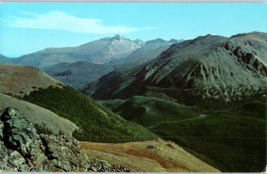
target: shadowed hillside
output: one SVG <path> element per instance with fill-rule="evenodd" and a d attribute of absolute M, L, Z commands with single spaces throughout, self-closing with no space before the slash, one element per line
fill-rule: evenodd
<path fill-rule="evenodd" d="M 78 62 L 70 63 L 59 63 L 55 65 L 51 66 L 47 68 L 43 68 L 43 71 L 54 78 L 64 83 L 77 89 L 78 89 L 82 88 L 85 84 L 91 81 L 97 80 L 100 77 L 112 71 L 113 69 L 114 68 L 110 65 L 106 64 L 95 64 L 84 61 L 76 61 Z"/>

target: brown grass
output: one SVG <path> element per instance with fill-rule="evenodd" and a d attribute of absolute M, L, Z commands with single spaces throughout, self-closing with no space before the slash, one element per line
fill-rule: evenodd
<path fill-rule="evenodd" d="M 57 84 L 65 85 L 60 82 L 56 80 L 49 76 L 38 68 L 33 66 L 22 66 L 14 65 L 0 64 L 0 92 L 3 93 L 10 93 L 17 96 L 24 96 L 25 94 L 29 94 L 31 91 L 36 90 L 41 87 L 42 88 L 46 88 L 50 86 L 50 85 L 55 86 L 61 87 L 61 86 Z"/>
<path fill-rule="evenodd" d="M 100 143 L 84 142 L 80 142 L 81 147 L 84 149 L 87 155 L 90 160 L 96 158 L 108 161 L 111 165 L 122 164 L 128 167 L 131 171 L 138 172 L 221 172 L 216 169 L 201 161 L 192 155 L 183 150 L 182 148 L 177 145 L 173 143 L 171 145 L 166 142 L 153 140 L 154 141 L 135 142 L 114 144 L 110 143 Z M 155 148 L 147 148 L 148 144 Z"/>

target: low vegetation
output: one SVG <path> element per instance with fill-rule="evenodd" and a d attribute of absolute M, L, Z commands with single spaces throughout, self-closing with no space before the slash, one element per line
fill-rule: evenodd
<path fill-rule="evenodd" d="M 54 112 L 60 116 L 68 119 L 77 125 L 82 130 L 76 130 L 72 135 L 79 140 L 84 141 L 105 142 L 114 143 L 136 141 L 153 139 L 159 136 L 152 133 L 145 128 L 133 122 L 127 121 L 118 115 L 115 114 L 100 104 L 92 100 L 76 90 L 68 86 L 62 88 L 54 87 L 50 86 L 49 88 L 45 89 L 40 88 L 36 91 L 31 92 L 29 95 L 24 96 L 24 100 L 35 104 L 48 109 Z"/>
<path fill-rule="evenodd" d="M 142 125 L 146 127 L 151 126 L 164 121 L 174 121 L 194 118 L 199 117 L 202 111 L 199 107 L 197 107 L 181 105 L 175 102 L 163 100 L 162 99 L 151 97 L 135 96 L 130 99 L 116 108 L 112 110 L 114 112 L 120 115 L 127 120 L 130 120 Z"/>
<path fill-rule="evenodd" d="M 134 96 L 113 110 L 113 111 L 128 120 L 133 121 L 146 127 L 152 132 L 167 140 L 172 140 L 200 159 L 207 163 L 224 172 L 260 172 L 264 170 L 266 166 L 266 102 L 262 100 L 255 101 L 244 104 L 239 103 L 222 110 L 218 108 L 194 106 L 187 106 L 157 98 L 152 97 Z"/>
<path fill-rule="evenodd" d="M 190 119 L 179 121 L 172 121 L 164 122 L 148 128 L 153 132 L 163 137 L 163 138 L 172 140 L 182 146 L 191 153 L 202 160 L 224 172 L 261 172 L 265 169 L 266 165 L 266 103 L 257 101 L 249 103 L 242 107 L 230 110 L 223 110 L 214 112 L 206 116 L 195 119 Z"/>

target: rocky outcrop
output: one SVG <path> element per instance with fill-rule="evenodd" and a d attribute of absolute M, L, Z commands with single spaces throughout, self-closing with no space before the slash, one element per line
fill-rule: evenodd
<path fill-rule="evenodd" d="M 9 106 L 0 112 L 0 171 L 11 172 L 19 171 L 24 172 L 44 172 L 42 171 L 51 172 L 86 172 L 90 171 L 97 172 L 125 172 L 130 171 L 122 165 L 111 166 L 105 161 L 100 161 L 96 159 L 90 162 L 85 153 L 81 148 L 78 141 L 72 137 L 64 135 L 60 136 L 37 134 L 33 125 L 27 119 L 20 115 L 16 109 Z"/>

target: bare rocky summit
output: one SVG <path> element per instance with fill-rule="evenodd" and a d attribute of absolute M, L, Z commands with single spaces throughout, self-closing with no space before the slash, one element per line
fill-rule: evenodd
<path fill-rule="evenodd" d="M 110 165 L 105 161 L 96 160 L 89 161 L 85 153 L 81 148 L 78 141 L 72 137 L 64 135 L 60 136 L 37 134 L 34 127 L 25 117 L 21 116 L 15 108 L 9 107 L 1 111 L 0 118 L 0 170 L 6 172 L 14 172 L 18 171 L 25 172 L 66 172 L 86 172 L 90 171 L 99 172 L 125 172 L 130 171 L 122 165 Z"/>

